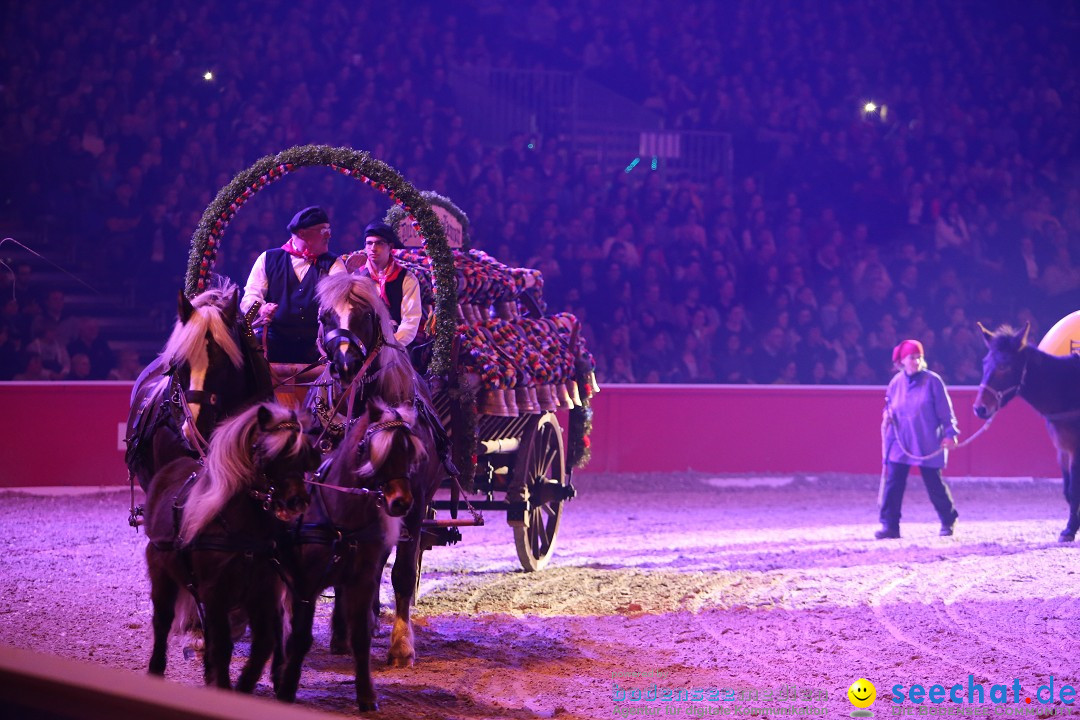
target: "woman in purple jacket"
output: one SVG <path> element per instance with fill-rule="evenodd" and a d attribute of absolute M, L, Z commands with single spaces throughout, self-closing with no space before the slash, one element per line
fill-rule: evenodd
<path fill-rule="evenodd" d="M 946 465 L 948 448 L 956 448 L 959 431 L 952 404 L 942 378 L 927 368 L 921 342 L 909 339 L 902 342 L 894 349 L 892 358 L 900 370 L 889 383 L 886 394 L 882 426 L 883 457 L 884 469 L 879 497 L 881 529 L 875 532 L 876 539 L 899 538 L 902 500 L 911 466 L 919 466 L 930 499 L 938 514 L 941 524 L 939 536 L 951 536 L 958 516 L 949 488 L 942 479 L 942 471 Z"/>

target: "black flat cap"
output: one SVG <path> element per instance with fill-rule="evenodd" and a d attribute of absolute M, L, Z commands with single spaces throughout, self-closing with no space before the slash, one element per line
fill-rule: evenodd
<path fill-rule="evenodd" d="M 322 224 L 329 224 L 330 222 L 326 213 L 321 207 L 315 206 L 311 206 L 301 210 L 295 215 L 287 226 L 290 233 L 294 233 L 299 230 Z"/>
<path fill-rule="evenodd" d="M 397 236 L 396 232 L 388 225 L 380 221 L 373 221 L 366 226 L 364 232 L 364 237 L 373 236 L 379 237 L 386 241 L 392 248 L 399 248 L 403 247 Z"/>

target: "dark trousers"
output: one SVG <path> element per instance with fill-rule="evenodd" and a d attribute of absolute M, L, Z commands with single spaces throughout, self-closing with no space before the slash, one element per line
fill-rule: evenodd
<path fill-rule="evenodd" d="M 901 507 L 911 465 L 900 463 L 888 462 L 882 481 L 879 500 L 880 506 L 880 521 L 883 526 L 889 528 L 898 528 L 901 516 Z M 942 471 L 938 468 L 919 466 L 929 497 L 938 515 L 942 525 L 952 525 L 958 515 L 949 489 L 942 478 Z"/>

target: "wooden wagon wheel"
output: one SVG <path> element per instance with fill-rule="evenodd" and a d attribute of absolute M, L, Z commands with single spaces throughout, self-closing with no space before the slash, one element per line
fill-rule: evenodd
<path fill-rule="evenodd" d="M 571 494 L 566 473 L 562 430 L 554 413 L 544 413 L 527 429 L 517 454 L 514 472 L 515 483 L 523 485 L 528 506 L 522 524 L 514 526 L 515 543 L 520 563 L 525 570 L 530 572 L 542 569 L 551 558 L 563 511 L 564 502 Z"/>

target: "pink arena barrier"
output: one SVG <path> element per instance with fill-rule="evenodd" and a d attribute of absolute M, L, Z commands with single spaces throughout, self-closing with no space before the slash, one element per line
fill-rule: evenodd
<path fill-rule="evenodd" d="M 880 469 L 880 420 L 884 387 L 608 385 L 593 400 L 595 415 L 590 472 L 664 472 L 688 470 L 722 473 L 878 473 Z M 84 383 L 0 383 L 0 487 L 121 485 L 128 483 L 122 448 L 131 382 L 88 382 Z M 1010 403 L 987 432 L 951 456 L 948 476 L 1004 477 L 1057 477 L 1055 454 L 1041 418 L 1021 400 Z M 964 439 L 982 426 L 971 410 L 975 387 L 954 387 L 950 389 Z"/>

